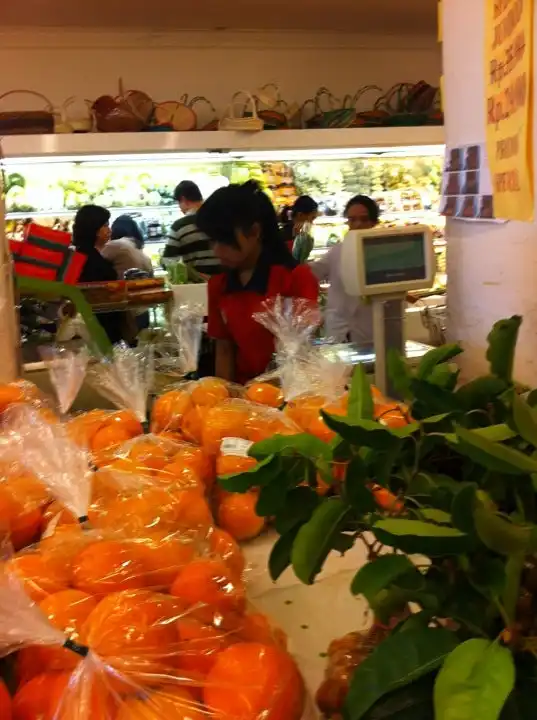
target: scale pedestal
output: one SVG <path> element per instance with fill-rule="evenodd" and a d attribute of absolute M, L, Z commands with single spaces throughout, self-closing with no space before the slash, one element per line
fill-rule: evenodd
<path fill-rule="evenodd" d="M 387 360 L 388 352 L 393 349 L 400 353 L 401 357 L 405 358 L 404 322 L 406 293 L 395 293 L 397 294 L 375 295 L 371 297 L 373 316 L 373 330 L 375 361 L 375 383 L 379 390 L 387 397 L 395 399 L 400 399 L 388 375 L 387 368 Z"/>

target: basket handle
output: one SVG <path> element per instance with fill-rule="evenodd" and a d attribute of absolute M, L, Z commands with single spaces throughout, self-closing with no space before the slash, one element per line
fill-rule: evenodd
<path fill-rule="evenodd" d="M 322 98 L 324 97 L 328 98 L 330 105 L 329 111 L 336 109 L 338 105 L 341 105 L 329 89 L 325 87 L 320 87 L 315 96 L 315 108 L 316 114 L 321 114 L 324 112 L 321 107 L 320 103 Z"/>
<path fill-rule="evenodd" d="M 372 84 L 368 85 L 359 88 L 353 97 L 347 96 L 350 100 L 350 107 L 356 108 L 357 105 L 362 96 L 369 92 L 373 91 L 382 92 L 382 88 L 378 86 Z"/>
<path fill-rule="evenodd" d="M 235 115 L 235 110 L 238 104 L 237 99 L 241 96 L 246 96 L 246 102 L 244 108 L 245 109 L 249 100 L 252 110 L 252 119 L 258 119 L 257 109 L 256 102 L 254 96 L 248 91 L 242 90 L 237 92 L 233 95 L 231 103 L 228 107 L 228 110 L 231 114 L 227 116 L 233 119 L 240 119 L 240 116 Z"/>
<path fill-rule="evenodd" d="M 209 109 L 210 109 L 214 116 L 216 116 L 216 110 L 212 103 L 204 96 L 195 96 L 188 104 L 188 106 L 191 110 L 197 103 L 203 102 L 208 105 Z M 187 95 L 182 97 L 188 97 Z"/>
<path fill-rule="evenodd" d="M 46 110 L 51 113 L 54 113 L 54 107 L 50 100 L 44 95 L 36 91 L 20 89 L 14 89 L 16 90 L 11 90 L 0 95 L 0 101 L 4 99 L 9 96 L 16 94 L 28 94 L 38 98 L 44 101 L 46 105 Z"/>

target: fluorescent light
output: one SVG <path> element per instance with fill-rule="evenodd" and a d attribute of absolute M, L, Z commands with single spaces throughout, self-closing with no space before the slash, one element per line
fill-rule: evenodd
<path fill-rule="evenodd" d="M 444 154 L 444 145 L 427 146 L 390 147 L 382 148 L 358 148 L 256 151 L 225 150 L 166 153 L 114 154 L 96 155 L 62 156 L 51 155 L 35 157 L 3 158 L 0 162 L 4 167 L 41 164 L 82 163 L 88 167 L 106 164 L 134 165 L 144 163 L 173 164 L 190 164 L 194 162 L 213 163 L 220 163 L 231 160 L 238 160 L 258 162 L 281 161 L 279 162 L 337 160 L 366 158 L 401 157 L 438 157 Z"/>

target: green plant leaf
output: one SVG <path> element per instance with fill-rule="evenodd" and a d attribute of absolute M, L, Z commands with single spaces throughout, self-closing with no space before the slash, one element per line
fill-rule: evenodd
<path fill-rule="evenodd" d="M 349 420 L 354 421 L 366 419 L 371 420 L 374 416 L 374 403 L 370 383 L 363 365 L 358 364 L 354 370 L 350 387 L 347 416 Z"/>
<path fill-rule="evenodd" d="M 434 714 L 433 705 L 433 691 L 435 674 L 432 673 L 416 681 L 385 696 L 365 715 L 364 720 L 431 720 Z"/>
<path fill-rule="evenodd" d="M 495 472 L 513 475 L 531 474 L 537 471 L 537 460 L 513 448 L 489 440 L 480 433 L 457 426 L 456 431 L 457 441 L 454 445 L 458 451 L 465 455 L 481 466 Z"/>
<path fill-rule="evenodd" d="M 387 372 L 395 390 L 399 394 L 402 399 L 409 400 L 413 399 L 410 387 L 410 381 L 412 377 L 411 371 L 407 365 L 405 360 L 401 355 L 401 353 L 394 348 L 389 348 L 387 356 Z"/>
<path fill-rule="evenodd" d="M 329 444 L 325 443 L 314 436 L 306 433 L 302 433 L 295 435 L 275 435 L 272 437 L 254 444 L 249 451 L 249 456 L 259 459 L 272 455 L 283 453 L 295 453 L 313 460 L 321 457 L 331 461 L 332 455 L 332 449 Z"/>
<path fill-rule="evenodd" d="M 460 405 L 467 411 L 483 408 L 485 408 L 505 391 L 507 387 L 505 381 L 493 375 L 487 375 L 475 379 L 466 384 L 459 387 L 455 394 Z"/>
<path fill-rule="evenodd" d="M 337 416 L 333 416 L 321 411 L 322 416 L 327 426 L 345 440 L 358 447 L 368 447 L 378 450 L 385 450 L 397 443 L 398 439 L 390 430 L 384 427 L 380 423 L 370 420 L 350 421 L 346 418 Z"/>
<path fill-rule="evenodd" d="M 466 550 L 471 546 L 471 538 L 455 528 L 421 521 L 397 518 L 378 519 L 373 525 L 371 529 L 377 539 L 384 544 L 410 554 L 424 554 L 432 557 L 457 554 Z"/>
<path fill-rule="evenodd" d="M 474 508 L 474 521 L 476 533 L 483 544 L 491 550 L 502 555 L 508 555 L 523 552 L 529 549 L 534 541 L 534 532 L 532 526 L 516 524 L 499 515 L 491 508 L 477 501 Z"/>
<path fill-rule="evenodd" d="M 351 592 L 355 595 L 363 595 L 371 603 L 380 591 L 388 587 L 393 583 L 401 576 L 411 572 L 419 573 L 411 561 L 404 555 L 390 554 L 380 556 L 373 561 L 371 561 L 358 570 L 351 584 Z"/>
<path fill-rule="evenodd" d="M 527 442 L 535 448 L 537 448 L 537 412 L 525 401 L 521 397 L 515 393 L 512 399 L 512 406 L 514 423 L 521 437 Z"/>
<path fill-rule="evenodd" d="M 284 535 L 297 525 L 300 525 L 308 521 L 319 504 L 320 500 L 316 492 L 312 488 L 304 486 L 292 488 L 287 494 L 285 505 L 276 518 L 275 523 L 275 528 L 280 535 Z"/>
<path fill-rule="evenodd" d="M 440 347 L 428 351 L 422 358 L 418 366 L 416 374 L 417 379 L 422 380 L 427 380 L 435 368 L 439 365 L 447 362 L 462 353 L 462 349 L 460 345 L 456 344 L 447 344 Z"/>
<path fill-rule="evenodd" d="M 497 720 L 507 699 L 514 687 L 516 671 L 511 651 L 497 642 L 491 642 L 485 639 L 473 638 L 459 645 L 446 659 L 436 679 L 434 693 L 435 720 Z"/>
<path fill-rule="evenodd" d="M 413 378 L 411 381 L 411 388 L 416 400 L 420 402 L 426 410 L 426 416 L 433 414 L 453 413 L 460 410 L 460 405 L 455 394 L 421 379 Z"/>
<path fill-rule="evenodd" d="M 394 691 L 410 684 L 440 667 L 446 657 L 456 646 L 457 640 L 454 634 L 442 628 L 430 628 L 426 627 L 391 635 L 377 647 L 373 651 L 357 668 L 353 674 L 345 704 L 345 717 L 349 720 L 361 720 L 365 715 L 381 698 Z"/>
<path fill-rule="evenodd" d="M 319 505 L 308 522 L 301 527 L 298 533 L 291 552 L 291 560 L 295 574 L 304 584 L 313 584 L 316 575 L 320 572 L 325 561 L 333 546 L 333 536 L 340 531 L 350 512 L 348 505 L 340 498 L 328 498 Z"/>
<path fill-rule="evenodd" d="M 230 492 L 244 493 L 253 487 L 268 485 L 277 475 L 281 470 L 280 460 L 272 454 L 259 462 L 256 466 L 241 473 L 231 474 L 219 477 L 218 481 L 222 488 Z"/>
<path fill-rule="evenodd" d="M 477 485 L 473 483 L 463 483 L 459 488 L 453 498 L 451 509 L 451 513 L 454 526 L 463 532 L 470 534 L 475 534 L 474 510 L 476 497 Z"/>
<path fill-rule="evenodd" d="M 368 479 L 368 475 L 366 466 L 364 462 L 359 456 L 355 456 L 350 462 L 346 474 L 346 480 L 342 489 L 342 495 L 345 500 L 359 516 L 374 512 L 377 508 L 374 498 L 370 490 L 366 486 Z"/>
<path fill-rule="evenodd" d="M 424 508 L 419 510 L 419 515 L 423 520 L 437 524 L 444 525 L 452 525 L 452 519 L 451 514 L 447 512 L 440 509 L 432 508 Z"/>
<path fill-rule="evenodd" d="M 453 392 L 456 386 L 460 372 L 459 370 L 454 370 L 452 364 L 448 363 L 444 363 L 436 366 L 426 379 L 429 383 L 448 391 Z"/>
<path fill-rule="evenodd" d="M 518 336 L 522 320 L 522 316 L 513 316 L 510 318 L 501 320 L 495 323 L 487 338 L 488 342 L 488 347 L 486 355 L 492 373 L 510 385 L 512 380 L 515 353 Z"/>
<path fill-rule="evenodd" d="M 272 580 L 276 581 L 291 564 L 291 553 L 293 545 L 300 527 L 296 527 L 278 538 L 271 550 L 268 562 L 269 573 Z"/>

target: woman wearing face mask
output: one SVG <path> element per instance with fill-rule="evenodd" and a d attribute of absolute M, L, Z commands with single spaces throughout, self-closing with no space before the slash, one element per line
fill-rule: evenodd
<path fill-rule="evenodd" d="M 79 279 L 80 283 L 113 281 L 119 279 L 112 263 L 103 257 L 101 252 L 110 240 L 109 211 L 102 207 L 94 205 L 86 205 L 79 209 L 75 216 L 72 234 L 72 241 L 77 250 L 86 256 L 86 262 Z M 124 313 L 99 313 L 97 318 L 105 330 L 111 342 L 116 343 L 123 339 L 122 326 L 124 319 Z"/>
<path fill-rule="evenodd" d="M 352 342 L 363 348 L 369 348 L 373 343 L 373 323 L 371 306 L 363 303 L 360 298 L 349 296 L 345 291 L 341 275 L 341 260 L 342 244 L 338 243 L 328 250 L 324 256 L 309 266 L 320 281 L 329 282 L 329 286 L 325 314 L 325 335 L 336 342 Z M 357 195 L 349 200 L 344 212 L 349 230 L 366 230 L 375 227 L 379 221 L 379 207 L 373 199 L 364 195 Z"/>
<path fill-rule="evenodd" d="M 244 383 L 264 372 L 272 359 L 275 347 L 273 335 L 253 319 L 252 315 L 262 309 L 264 300 L 278 296 L 303 298 L 317 304 L 318 294 L 318 282 L 307 265 L 299 265 L 289 251 L 280 232 L 275 211 L 268 197 L 255 182 L 250 181 L 242 185 L 230 185 L 217 191 L 202 205 L 197 216 L 198 228 L 210 238 L 214 253 L 224 269 L 222 273 L 211 277 L 208 284 L 209 310 L 208 334 L 216 340 L 216 375 L 225 379 Z"/>
<path fill-rule="evenodd" d="M 309 196 L 304 195 L 299 197 L 291 207 L 284 208 L 279 218 L 282 229 L 283 236 L 289 250 L 299 262 L 305 262 L 309 256 L 314 245 L 314 240 L 310 233 L 311 225 L 318 216 L 318 203 Z"/>

